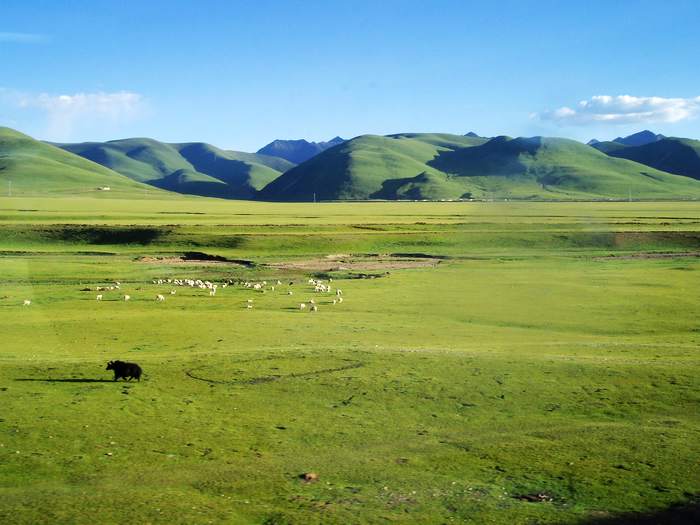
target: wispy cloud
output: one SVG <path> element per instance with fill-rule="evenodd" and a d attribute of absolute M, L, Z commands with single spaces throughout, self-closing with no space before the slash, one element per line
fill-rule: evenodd
<path fill-rule="evenodd" d="M 49 40 L 46 35 L 34 33 L 12 32 L 0 32 L 0 43 L 17 43 L 30 44 L 43 43 Z"/>
<path fill-rule="evenodd" d="M 126 91 L 65 94 L 31 94 L 5 91 L 11 94 L 9 98 L 17 108 L 38 110 L 46 116 L 46 135 L 52 140 L 69 140 L 82 133 L 114 129 L 124 124 L 140 118 L 147 112 L 147 104 L 142 94 Z"/>
<path fill-rule="evenodd" d="M 542 120 L 554 122 L 561 125 L 619 124 L 672 123 L 683 121 L 692 118 L 700 113 L 700 96 L 692 98 L 639 97 L 627 95 L 613 96 L 601 95 L 580 101 L 574 108 L 565 106 L 557 109 L 532 115 Z"/>

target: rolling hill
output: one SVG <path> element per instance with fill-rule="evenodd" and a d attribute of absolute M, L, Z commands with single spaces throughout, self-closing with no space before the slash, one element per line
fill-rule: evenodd
<path fill-rule="evenodd" d="M 61 148 L 107 167 L 134 180 L 174 192 L 216 197 L 249 199 L 254 197 L 257 191 L 294 165 L 283 159 L 256 154 L 223 150 L 204 143 L 191 143 L 169 144 L 146 138 L 133 138 L 104 142 L 91 142 L 72 144 L 57 144 Z"/>
<path fill-rule="evenodd" d="M 10 128 L 0 127 L 0 182 L 4 193 L 11 190 L 13 195 L 99 195 L 105 197 L 131 195 L 142 197 L 149 188 L 99 164 L 46 143 L 34 139 Z"/>
<path fill-rule="evenodd" d="M 364 135 L 348 141 L 327 150 L 285 173 L 262 190 L 258 196 L 263 199 L 276 200 L 312 200 L 315 192 L 317 199 L 327 200 L 344 199 L 395 198 L 411 198 L 402 194 L 403 186 L 413 195 L 421 194 L 421 198 L 446 198 L 455 192 L 444 192 L 445 175 L 426 164 L 441 152 L 483 143 L 485 139 L 444 134 L 401 134 L 389 136 Z M 413 181 L 409 180 L 424 173 L 424 179 Z M 387 187 L 382 186 L 387 181 L 391 181 Z M 429 178 L 432 184 L 425 184 Z"/>
<path fill-rule="evenodd" d="M 337 136 L 329 141 L 321 142 L 310 142 L 303 139 L 295 140 L 276 140 L 260 149 L 257 153 L 260 154 L 282 158 L 295 164 L 299 164 L 334 146 L 345 142 L 345 140 Z"/>
<path fill-rule="evenodd" d="M 667 172 L 700 180 L 700 141 L 682 138 L 668 137 L 639 146 L 633 147 L 621 145 L 616 142 L 601 143 L 594 146 L 610 156 L 627 159 Z"/>
<path fill-rule="evenodd" d="M 446 199 L 471 198 L 558 199 L 626 198 L 631 193 L 636 198 L 700 198 L 700 184 L 628 160 L 613 158 L 591 147 L 572 140 L 540 137 L 522 138 L 497 137 L 492 140 L 448 134 L 399 134 L 384 137 L 369 135 L 361 136 L 329 149 L 306 162 L 288 171 L 265 187 L 259 194 L 259 198 L 271 200 L 311 200 L 315 197 L 320 200 L 353 199 Z"/>

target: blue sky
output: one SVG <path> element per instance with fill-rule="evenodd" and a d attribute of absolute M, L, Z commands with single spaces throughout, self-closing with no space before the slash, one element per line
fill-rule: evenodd
<path fill-rule="evenodd" d="M 647 128 L 669 135 L 700 137 L 700 69 L 698 64 L 700 5 L 697 1 L 515 1 L 483 2 L 435 0 L 330 1 L 117 1 L 3 0 L 0 10 L 0 123 L 42 139 L 61 141 L 102 140 L 143 135 L 166 141 L 205 141 L 229 149 L 253 151 L 276 138 L 328 139 L 336 135 L 350 137 L 366 133 L 429 132 L 564 136 L 584 140 L 594 137 L 605 139 Z"/>

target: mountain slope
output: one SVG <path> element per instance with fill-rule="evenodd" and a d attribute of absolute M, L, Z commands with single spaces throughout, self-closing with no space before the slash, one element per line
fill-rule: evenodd
<path fill-rule="evenodd" d="M 338 145 L 346 141 L 337 136 L 330 140 L 325 142 L 310 142 L 303 139 L 295 140 L 276 140 L 260 149 L 257 153 L 270 156 L 279 157 L 295 164 L 299 164 L 334 146 Z"/>
<path fill-rule="evenodd" d="M 12 187 L 12 194 L 55 194 L 60 195 L 97 194 L 108 197 L 126 194 L 140 196 L 149 188 L 103 166 L 49 144 L 37 140 L 9 128 L 0 127 L 0 183 L 3 189 Z M 97 188 L 110 188 L 109 192 Z"/>
<path fill-rule="evenodd" d="M 614 157 L 628 159 L 667 172 L 700 180 L 700 141 L 688 139 L 669 137 L 637 147 L 617 147 L 602 149 L 606 153 Z"/>
<path fill-rule="evenodd" d="M 475 186 L 486 192 L 516 198 L 533 197 L 556 198 L 624 198 L 630 191 L 635 198 L 687 198 L 700 196 L 700 184 L 690 183 L 682 178 L 632 161 L 610 157 L 592 147 L 567 139 L 537 137 L 512 139 L 505 137 L 498 137 L 481 146 L 442 154 L 429 165 L 448 173 L 472 179 Z"/>
<path fill-rule="evenodd" d="M 253 198 L 256 191 L 294 165 L 282 159 L 254 154 L 228 151 L 203 143 L 169 144 L 146 138 L 132 138 L 99 143 L 59 144 L 60 147 L 103 165 L 132 179 L 165 189 L 181 193 L 230 198 Z"/>
<path fill-rule="evenodd" d="M 414 198 L 443 198 L 444 192 L 429 192 L 426 183 L 429 179 L 432 183 L 446 175 L 426 164 L 440 152 L 483 143 L 486 139 L 444 134 L 421 134 L 411 133 L 388 136 L 364 135 L 345 142 L 326 151 L 285 173 L 262 190 L 259 198 L 273 200 L 312 200 L 314 193 L 317 199 L 330 200 L 341 199 L 396 198 L 411 198 L 395 191 L 406 185 L 412 195 L 421 195 Z M 409 179 L 424 173 L 426 177 L 410 183 Z M 385 181 L 396 181 L 385 188 Z M 425 187 L 425 192 L 420 190 Z"/>
<path fill-rule="evenodd" d="M 497 137 L 491 140 L 444 134 L 401 134 L 384 137 L 369 135 L 358 137 L 326 151 L 285 173 L 262 190 L 259 195 L 264 200 L 310 200 L 314 197 L 321 200 L 382 198 L 389 199 L 446 199 L 469 198 L 561 199 L 624 198 L 631 192 L 635 198 L 696 198 L 700 196 L 700 184 L 627 160 L 610 157 L 589 146 L 567 139 Z"/>

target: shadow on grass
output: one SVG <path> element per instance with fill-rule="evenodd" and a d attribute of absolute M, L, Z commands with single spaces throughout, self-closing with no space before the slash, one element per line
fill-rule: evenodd
<path fill-rule="evenodd" d="M 644 513 L 630 513 L 610 516 L 590 518 L 577 522 L 577 525 L 664 525 L 668 524 L 679 525 L 695 525 L 700 523 L 700 498 L 696 498 L 688 502 L 674 504 L 665 509 L 654 512 Z"/>
<path fill-rule="evenodd" d="M 114 383 L 115 381 L 108 379 L 101 379 L 79 378 L 60 378 L 56 379 L 50 378 L 18 378 L 14 381 L 40 382 L 57 383 Z"/>

